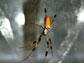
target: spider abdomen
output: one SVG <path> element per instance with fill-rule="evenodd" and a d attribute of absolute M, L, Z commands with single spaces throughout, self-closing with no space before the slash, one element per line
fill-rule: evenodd
<path fill-rule="evenodd" d="M 51 25 L 49 16 L 46 16 L 45 21 L 45 27 L 48 29 L 50 29 Z"/>

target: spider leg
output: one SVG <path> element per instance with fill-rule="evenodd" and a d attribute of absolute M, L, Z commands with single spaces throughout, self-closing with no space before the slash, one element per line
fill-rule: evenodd
<path fill-rule="evenodd" d="M 57 10 L 56 8 L 56 12 L 53 19 L 52 20 L 51 25 L 53 23 L 57 15 Z"/>
<path fill-rule="evenodd" d="M 53 53 L 52 46 L 52 42 L 50 38 L 49 37 L 50 44 L 50 48 L 52 53 L 52 57 L 53 57 Z"/>
<path fill-rule="evenodd" d="M 33 25 L 38 26 L 44 29 L 45 28 L 41 25 L 32 23 Z M 38 39 L 34 41 L 30 44 L 32 45 L 36 44 L 37 41 L 38 43 Z"/>
<path fill-rule="evenodd" d="M 35 25 L 40 27 L 43 28 L 44 28 L 42 25 L 36 24 Z"/>
<path fill-rule="evenodd" d="M 44 2 L 44 8 L 45 18 L 47 16 L 47 12 L 46 5 L 46 0 Z"/>
<path fill-rule="evenodd" d="M 38 39 L 37 41 L 38 41 L 35 45 L 35 46 L 32 50 L 31 54 L 28 56 L 31 56 L 38 46 L 38 45 L 40 42 L 43 35 L 43 32 Z"/>
<path fill-rule="evenodd" d="M 32 56 L 32 55 L 35 51 L 37 49 L 38 45 L 40 42 L 43 35 L 43 31 L 40 36 L 37 41 L 38 41 L 35 45 L 30 54 L 31 55 L 29 55 L 22 60 L 22 62 L 23 62 L 31 56 Z"/>
<path fill-rule="evenodd" d="M 36 40 L 31 43 L 30 44 L 31 46 L 35 46 L 33 45 L 36 44 L 38 40 Z M 23 48 L 28 47 L 27 43 L 25 46 L 21 47 L 18 48 Z"/>
<path fill-rule="evenodd" d="M 36 26 L 38 26 L 42 28 L 45 28 L 43 26 L 39 24 L 31 23 L 32 24 Z"/>
<path fill-rule="evenodd" d="M 47 46 L 45 56 L 44 61 L 45 63 L 45 60 L 48 54 L 49 44 L 49 38 L 47 34 Z"/>
<path fill-rule="evenodd" d="M 37 40 L 34 41 L 30 44 L 33 45 L 37 43 L 39 41 Z"/>

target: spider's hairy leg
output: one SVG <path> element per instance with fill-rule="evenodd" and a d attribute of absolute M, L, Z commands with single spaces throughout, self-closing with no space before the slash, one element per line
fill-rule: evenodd
<path fill-rule="evenodd" d="M 50 48 L 52 53 L 52 57 L 53 57 L 53 53 L 52 46 L 52 42 L 50 38 L 49 37 L 50 44 Z"/>
<path fill-rule="evenodd" d="M 31 56 L 32 56 L 32 55 L 35 51 L 38 46 L 38 45 L 40 42 L 43 35 L 43 31 L 40 36 L 37 41 L 38 41 L 33 48 L 30 54 L 31 55 L 29 55 L 22 60 L 22 62 L 23 62 Z"/>
<path fill-rule="evenodd" d="M 35 46 L 33 45 L 35 44 L 39 41 L 37 40 L 36 40 L 31 43 L 30 44 L 31 46 Z M 23 48 L 28 47 L 27 43 L 25 46 L 21 47 L 18 48 Z"/>
<path fill-rule="evenodd" d="M 47 41 L 47 46 L 45 56 L 44 61 L 45 63 L 45 60 L 48 54 L 49 45 L 49 41 Z"/>
<path fill-rule="evenodd" d="M 57 10 L 56 8 L 56 12 L 53 19 L 52 20 L 51 25 L 53 23 L 57 15 Z"/>
<path fill-rule="evenodd" d="M 47 12 L 46 5 L 46 0 L 44 2 L 44 10 L 45 16 L 47 16 Z"/>
<path fill-rule="evenodd" d="M 45 63 L 45 60 L 48 54 L 49 44 L 49 38 L 47 34 L 47 46 L 45 55 L 44 59 L 44 63 Z"/>
<path fill-rule="evenodd" d="M 39 41 L 34 45 L 36 46 L 32 49 L 32 53 L 35 51 L 38 46 L 38 45 L 40 42 L 43 35 L 43 32 L 38 39 L 37 41 Z M 31 53 L 30 57 L 32 55 Z"/>
<path fill-rule="evenodd" d="M 43 26 L 39 24 L 35 24 L 35 25 L 40 27 L 43 28 L 45 28 Z"/>
<path fill-rule="evenodd" d="M 37 40 L 34 41 L 30 44 L 33 45 L 37 43 L 39 41 Z"/>
<path fill-rule="evenodd" d="M 33 25 L 38 26 L 42 28 L 45 28 L 43 26 L 39 24 L 31 23 Z"/>

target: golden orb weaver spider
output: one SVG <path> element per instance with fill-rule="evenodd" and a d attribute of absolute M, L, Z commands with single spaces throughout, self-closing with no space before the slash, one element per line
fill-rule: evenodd
<path fill-rule="evenodd" d="M 42 25 L 36 24 L 35 25 L 42 27 L 43 30 L 38 39 L 32 42 L 32 45 L 35 45 L 32 50 L 29 56 L 28 56 L 21 61 L 23 61 L 30 57 L 34 52 L 37 48 L 39 43 L 41 42 L 41 38 L 45 35 L 47 39 L 46 38 L 47 42 L 47 47 L 44 60 L 45 63 L 45 60 L 48 54 L 48 51 L 49 47 L 50 47 L 52 54 L 53 57 L 52 43 L 49 33 L 51 26 L 51 25 L 54 21 L 57 15 L 57 10 L 56 8 L 56 12 L 54 16 L 54 17 L 50 23 L 50 19 L 48 15 L 47 17 L 47 12 L 46 5 L 44 4 L 44 11 L 45 15 L 44 22 L 44 28 Z M 44 3 L 47 3 L 46 2 L 46 0 L 45 1 Z"/>

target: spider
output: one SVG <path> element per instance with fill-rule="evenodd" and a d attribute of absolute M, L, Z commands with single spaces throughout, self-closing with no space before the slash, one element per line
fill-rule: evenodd
<path fill-rule="evenodd" d="M 32 45 L 35 45 L 32 50 L 29 56 L 28 56 L 24 59 L 23 60 L 23 61 L 30 57 L 30 55 L 31 57 L 33 53 L 34 53 L 38 46 L 41 41 L 41 38 L 44 36 L 46 36 L 47 43 L 46 41 L 47 45 L 46 51 L 45 55 L 44 60 L 45 63 L 45 60 L 48 54 L 48 50 L 50 46 L 50 48 L 52 53 L 52 58 L 53 56 L 52 43 L 51 39 L 49 34 L 51 26 L 55 19 L 57 15 L 57 10 L 56 8 L 56 12 L 51 22 L 50 23 L 50 19 L 48 15 L 47 17 L 47 9 L 45 4 L 44 5 L 44 11 L 45 15 L 44 22 L 44 28 L 42 25 L 36 24 L 34 25 L 40 26 L 43 30 L 38 39 L 32 42 Z M 44 4 L 45 2 L 46 4 L 46 0 L 45 0 Z"/>

